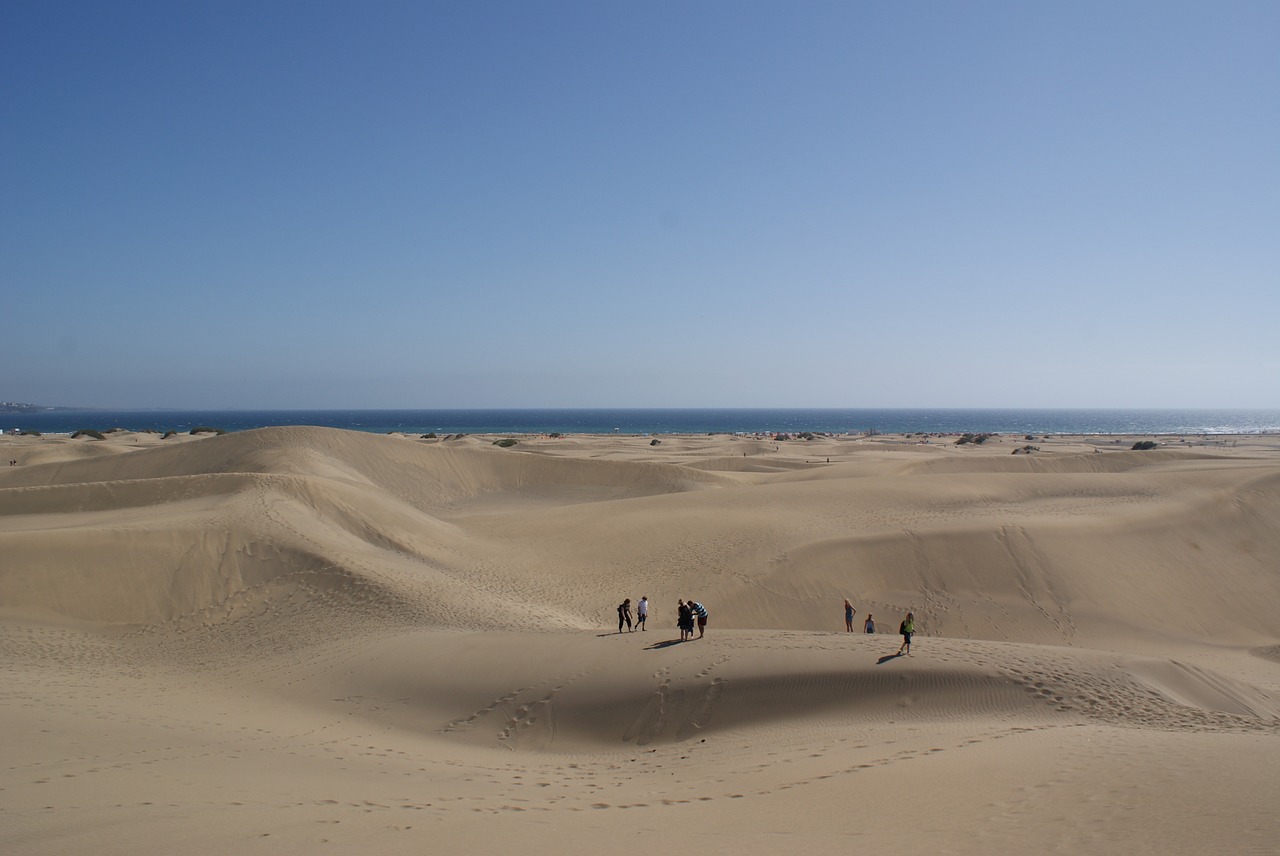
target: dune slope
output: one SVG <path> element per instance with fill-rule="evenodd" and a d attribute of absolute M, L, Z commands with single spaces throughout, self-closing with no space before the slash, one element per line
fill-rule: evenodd
<path fill-rule="evenodd" d="M 1267 852 L 1279 838 L 1280 656 L 1280 441 L 1262 437 L 1239 449 L 1130 452 L 1064 439 L 1016 456 L 997 437 L 982 448 L 913 444 L 902 438 L 824 438 L 789 444 L 742 438 L 529 437 L 507 450 L 477 436 L 449 442 L 298 427 L 208 437 L 6 438 L 24 464 L 0 472 L 0 720 L 9 738 L 0 776 L 0 849 L 12 853 L 453 852 L 583 853 L 640 836 L 646 848 L 712 838 L 717 849 L 766 854 L 783 849 L 1099 853 Z M 697 597 L 712 611 L 706 638 L 678 642 L 672 607 L 680 597 Z M 647 593 L 653 606 L 647 631 L 617 634 L 617 602 Z M 842 598 L 877 617 L 879 634 L 843 633 Z M 898 656 L 897 620 L 913 609 L 920 628 L 910 657 Z"/>

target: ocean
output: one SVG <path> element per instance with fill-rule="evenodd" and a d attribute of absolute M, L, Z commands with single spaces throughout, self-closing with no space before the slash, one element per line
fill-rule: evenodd
<path fill-rule="evenodd" d="M 83 429 L 186 432 L 198 426 L 234 431 L 281 425 L 314 425 L 375 433 L 442 434 L 515 434 L 578 433 L 603 434 L 820 433 L 990 433 L 1024 435 L 1122 434 L 1131 435 L 1251 434 L 1280 432 L 1280 410 L 1046 409 L 450 409 L 428 410 L 139 410 L 43 409 L 33 412 L 3 412 L 0 418 L 4 430 L 38 431 L 43 434 L 67 434 Z"/>

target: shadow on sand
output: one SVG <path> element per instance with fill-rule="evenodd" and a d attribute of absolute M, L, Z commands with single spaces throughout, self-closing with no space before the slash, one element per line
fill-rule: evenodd
<path fill-rule="evenodd" d="M 877 665 L 881 665 L 885 663 L 899 658 L 905 656 L 905 654 L 899 652 L 893 654 L 880 657 L 877 661 Z"/>
<path fill-rule="evenodd" d="M 681 644 L 685 640 L 673 639 L 655 643 L 646 647 L 644 650 L 658 650 Z"/>

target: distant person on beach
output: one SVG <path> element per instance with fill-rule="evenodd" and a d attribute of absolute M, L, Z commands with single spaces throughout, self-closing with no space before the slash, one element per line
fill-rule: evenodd
<path fill-rule="evenodd" d="M 910 649 L 912 638 L 915 632 L 914 617 L 913 613 L 908 612 L 905 618 L 901 623 L 900 628 L 900 632 L 903 638 L 903 642 L 899 650 L 898 654 L 905 654 L 910 655 Z"/>
<path fill-rule="evenodd" d="M 876 631 L 872 613 L 868 613 L 864 626 L 864 632 L 867 634 L 874 634 Z"/>
<path fill-rule="evenodd" d="M 678 627 L 680 631 L 680 641 L 685 641 L 692 636 L 693 626 L 693 612 L 690 606 L 681 599 L 678 602 L 678 607 L 677 611 L 678 617 Z"/>
<path fill-rule="evenodd" d="M 697 625 L 700 639 L 704 636 L 708 617 L 708 610 L 699 602 L 690 600 L 688 604 L 691 611 L 696 618 Z M 690 637 L 692 637 L 692 625 L 690 625 Z"/>
<path fill-rule="evenodd" d="M 853 632 L 853 618 L 856 611 L 851 602 L 846 597 L 844 600 L 844 612 L 845 616 L 846 632 Z"/>
<path fill-rule="evenodd" d="M 627 597 L 617 608 L 619 618 L 618 633 L 622 632 L 624 622 L 628 632 L 632 632 L 631 601 Z"/>
<path fill-rule="evenodd" d="M 636 623 L 638 628 L 643 631 L 647 630 L 646 625 L 649 607 L 647 595 L 642 597 L 637 605 Z"/>

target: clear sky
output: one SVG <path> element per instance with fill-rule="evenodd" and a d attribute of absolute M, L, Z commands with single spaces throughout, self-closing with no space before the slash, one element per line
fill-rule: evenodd
<path fill-rule="evenodd" d="M 539 2 L 57 2 L 0 3 L 0 399 L 106 407 L 1278 407 L 1280 390 L 1280 2 L 750 2 L 746 0 Z"/>

